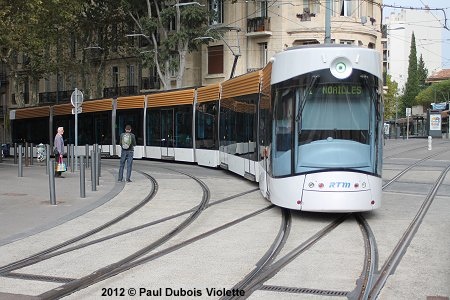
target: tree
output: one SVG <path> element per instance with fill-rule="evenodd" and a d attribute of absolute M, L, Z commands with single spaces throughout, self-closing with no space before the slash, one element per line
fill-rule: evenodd
<path fill-rule="evenodd" d="M 398 83 L 395 81 L 393 81 L 390 75 L 386 75 L 386 82 L 387 90 L 384 96 L 384 119 L 386 120 L 394 118 L 398 109 L 398 99 L 399 101 L 398 92 Z"/>
<path fill-rule="evenodd" d="M 417 73 L 420 90 L 422 90 L 426 88 L 426 81 L 428 77 L 428 70 L 425 66 L 425 62 L 424 62 L 422 54 L 421 54 L 419 59 Z"/>
<path fill-rule="evenodd" d="M 143 55 L 144 63 L 149 66 L 155 66 L 164 89 L 170 88 L 170 82 L 171 74 L 176 74 L 176 88 L 182 87 L 182 80 L 184 75 L 186 59 L 186 55 L 191 52 L 198 50 L 200 44 L 208 43 L 197 38 L 203 36 L 207 30 L 208 16 L 206 9 L 202 6 L 194 4 L 190 5 L 178 6 L 179 0 L 175 1 L 175 6 L 173 1 L 166 1 L 148 0 L 145 7 L 141 6 L 142 1 L 128 0 L 128 12 L 135 24 L 136 28 L 136 33 L 141 34 L 146 37 L 152 48 Z"/>
<path fill-rule="evenodd" d="M 414 32 L 412 34 L 409 59 L 408 72 L 408 77 L 407 81 L 405 85 L 405 89 L 404 94 L 402 98 L 402 104 L 401 111 L 403 116 L 405 113 L 405 108 L 411 107 L 415 105 L 415 98 L 418 94 L 420 90 L 419 86 L 419 82 L 417 60 L 417 56 L 415 39 Z"/>
<path fill-rule="evenodd" d="M 14 78 L 14 87 L 16 104 L 20 107 L 24 106 L 24 93 L 25 87 L 30 81 L 37 91 L 38 84 L 38 80 L 47 74 L 54 72 L 58 67 L 58 63 L 53 59 L 54 55 L 51 45 L 55 46 L 60 33 L 59 28 L 70 28 L 71 21 L 76 14 L 79 4 L 77 0 L 69 1 L 49 0 L 44 1 L 38 0 L 23 0 L 19 1 L 9 0 L 0 0 L 0 43 L 1 47 L 0 58 L 8 67 L 10 78 Z M 38 99 L 32 99 L 33 103 Z"/>
<path fill-rule="evenodd" d="M 431 84 L 430 86 L 420 92 L 416 97 L 416 101 L 421 104 L 425 107 L 429 107 L 431 103 L 435 103 L 448 102 L 450 101 L 450 79 L 444 81 Z"/>
<path fill-rule="evenodd" d="M 81 88 L 88 98 L 99 98 L 103 96 L 103 90 L 105 86 L 105 73 L 106 61 L 109 59 L 127 59 L 129 50 L 129 40 L 124 36 L 128 29 L 130 22 L 121 2 L 114 0 L 97 0 L 93 2 L 86 2 L 76 20 L 77 24 L 77 28 L 71 33 L 77 43 L 78 52 L 81 53 L 80 60 L 72 67 L 81 77 L 82 84 Z"/>

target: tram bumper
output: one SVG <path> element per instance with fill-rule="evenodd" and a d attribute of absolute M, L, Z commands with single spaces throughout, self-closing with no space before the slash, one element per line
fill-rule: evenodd
<path fill-rule="evenodd" d="M 371 193 L 370 191 L 346 192 L 327 192 L 307 191 L 303 191 L 302 204 L 302 210 L 306 211 L 329 212 L 350 212 L 369 211 L 375 209 L 375 204 L 372 204 Z"/>
<path fill-rule="evenodd" d="M 303 188 L 302 197 L 302 210 L 308 211 L 329 212 L 347 212 L 368 211 L 378 208 L 380 203 L 376 190 L 379 184 L 366 174 L 347 172 L 328 172 L 324 173 L 316 173 L 306 175 Z"/>

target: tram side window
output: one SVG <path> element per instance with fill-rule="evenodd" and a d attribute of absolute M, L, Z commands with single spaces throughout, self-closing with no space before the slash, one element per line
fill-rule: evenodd
<path fill-rule="evenodd" d="M 12 128 L 12 132 L 13 142 L 17 142 L 20 143 L 25 142 L 29 142 L 37 144 L 42 143 L 49 143 L 49 139 L 48 118 L 38 118 L 34 119 L 21 119 L 12 121 L 13 125 Z"/>
<path fill-rule="evenodd" d="M 180 106 L 175 109 L 175 147 L 182 148 L 191 148 L 193 144 L 192 135 L 192 107 L 190 104 L 185 106 Z"/>
<path fill-rule="evenodd" d="M 217 144 L 216 138 L 217 132 L 217 120 L 216 116 L 217 110 L 217 101 L 212 102 L 202 103 L 198 104 L 196 111 L 196 148 L 201 149 L 218 149 Z"/>
<path fill-rule="evenodd" d="M 234 99 L 223 99 L 221 103 L 220 114 L 220 124 L 219 128 L 220 132 L 219 136 L 220 140 L 220 147 L 226 147 L 222 149 L 230 154 L 235 154 L 236 144 L 236 135 L 235 130 L 236 132 L 235 119 L 236 115 L 233 111 L 234 103 Z"/>
<path fill-rule="evenodd" d="M 161 146 L 161 114 L 159 109 L 148 109 L 147 112 L 147 129 L 146 133 L 147 133 L 146 141 L 148 146 L 157 146 L 157 147 Z"/>
<path fill-rule="evenodd" d="M 138 109 L 131 109 L 129 110 L 121 110 L 117 112 L 116 129 L 116 143 L 119 144 L 120 142 L 120 134 L 125 132 L 125 126 L 129 124 L 132 128 L 132 132 L 135 134 L 136 138 L 137 145 L 143 145 L 143 133 L 142 129 L 143 111 Z"/>
<path fill-rule="evenodd" d="M 275 123 L 276 145 L 276 151 L 287 151 L 291 149 L 292 132 L 293 114 L 293 94 L 291 91 L 287 91 L 276 105 L 275 112 Z"/>
<path fill-rule="evenodd" d="M 273 176 L 282 176 L 291 174 L 292 162 L 291 156 L 294 112 L 294 100 L 295 94 L 293 89 L 278 90 L 275 96 L 274 113 L 273 134 L 275 137 L 273 145 L 272 154 L 273 163 L 272 166 Z"/>

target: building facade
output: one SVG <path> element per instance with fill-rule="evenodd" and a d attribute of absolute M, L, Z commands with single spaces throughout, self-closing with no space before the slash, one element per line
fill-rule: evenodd
<path fill-rule="evenodd" d="M 206 33 L 201 39 L 211 39 L 208 44 L 202 46 L 201 50 L 187 55 L 184 75 L 182 79 L 182 87 L 203 86 L 223 81 L 233 76 L 238 76 L 254 70 L 263 68 L 274 54 L 293 46 L 324 43 L 327 5 L 330 7 L 330 43 L 351 44 L 363 47 L 379 49 L 381 54 L 381 0 L 308 0 L 274 1 L 255 0 L 243 1 L 209 0 L 199 0 L 199 2 L 188 2 L 187 4 L 200 5 L 215 13 L 208 31 L 214 31 L 215 40 Z M 113 50 L 105 63 L 103 73 L 95 73 L 99 61 L 95 58 L 101 55 L 104 50 L 99 47 L 79 50 L 85 55 L 89 55 L 91 67 L 88 79 L 75 78 L 69 74 L 57 73 L 38 81 L 25 80 L 21 85 L 15 84 L 13 78 L 7 78 L 7 72 L 0 73 L 6 76 L 1 82 L 0 90 L 3 103 L 0 112 L 0 123 L 4 132 L 0 135 L 2 143 L 11 142 L 7 115 L 9 110 L 24 107 L 55 104 L 69 102 L 71 94 L 75 87 L 84 86 L 89 95 L 100 95 L 105 98 L 151 92 L 162 88 L 155 68 L 142 67 L 141 56 L 117 55 Z M 145 50 L 147 46 L 139 36 L 135 41 Z M 176 87 L 175 74 L 170 84 L 169 89 Z M 25 63 L 25 58 L 21 59 L 18 63 Z M 102 82 L 102 89 L 97 83 Z"/>
<path fill-rule="evenodd" d="M 442 25 L 437 17 L 436 13 L 430 10 L 412 10 L 402 9 L 398 12 L 393 12 L 385 18 L 384 22 L 386 26 L 386 50 L 384 55 L 387 74 L 391 75 L 392 79 L 398 83 L 398 87 L 401 94 L 407 80 L 410 50 L 412 33 L 414 33 L 418 60 L 421 54 L 430 75 L 437 70 L 441 69 L 442 63 L 442 49 L 440 44 L 442 39 Z"/>

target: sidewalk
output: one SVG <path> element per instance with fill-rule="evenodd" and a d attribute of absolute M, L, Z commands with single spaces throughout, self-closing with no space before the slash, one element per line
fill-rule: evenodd
<path fill-rule="evenodd" d="M 4 245 L 48 229 L 77 217 L 101 205 L 110 200 L 124 188 L 124 183 L 116 183 L 115 179 L 117 170 L 110 168 L 101 169 L 100 185 L 97 186 L 97 191 L 92 191 L 90 176 L 90 168 L 85 170 L 86 179 L 85 184 L 86 198 L 80 198 L 80 183 L 79 172 L 65 172 L 62 178 L 55 178 L 56 205 L 50 205 L 50 199 L 49 182 L 44 163 L 39 163 L 35 161 L 33 165 L 23 167 L 23 177 L 18 177 L 18 165 L 13 163 L 13 157 L 4 159 L 0 164 L 0 246 Z"/>

